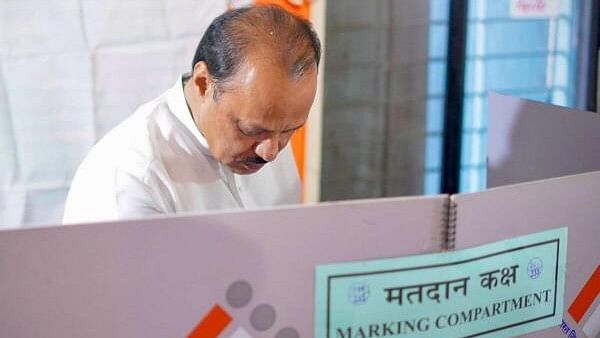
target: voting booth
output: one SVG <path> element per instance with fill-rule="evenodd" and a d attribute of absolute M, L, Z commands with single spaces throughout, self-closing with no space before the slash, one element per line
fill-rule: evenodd
<path fill-rule="evenodd" d="M 600 260 L 598 247 L 600 210 L 600 172 L 504 187 L 467 195 L 368 200 L 269 210 L 234 212 L 105 223 L 4 231 L 0 233 L 0 335 L 8 337 L 65 337 L 211 337 L 326 337 L 368 336 L 369 325 L 383 325 L 395 312 L 425 313 L 420 317 L 409 316 L 394 329 L 414 337 L 448 336 L 458 337 L 485 332 L 508 337 L 527 332 L 521 329 L 545 321 L 545 330 L 531 333 L 532 337 L 559 336 L 561 320 L 574 329 L 579 327 L 568 311 Z M 476 309 L 507 301 L 514 292 L 515 308 L 475 320 Z M 388 309 L 367 320 L 352 314 L 372 304 L 384 304 Z M 578 323 L 593 323 L 590 303 Z M 544 250 L 527 252 L 516 263 L 518 247 L 538 248 Z M 437 284 L 439 301 L 430 301 L 431 290 L 423 287 Z M 494 280 L 489 289 L 481 287 L 486 272 Z M 540 231 L 555 229 L 544 238 L 515 237 L 524 235 L 539 236 Z M 542 279 L 529 277 L 532 269 L 541 269 Z M 330 311 L 329 332 L 322 316 Z M 495 247 L 477 245 L 509 240 Z M 412 297 L 404 298 L 397 292 L 406 286 L 405 296 L 412 292 Z M 414 287 L 421 285 L 420 296 L 414 294 Z M 347 318 L 354 318 L 355 326 L 347 325 Z M 459 318 L 463 316 L 472 316 L 468 322 Z M 441 254 L 447 246 L 453 251 Z M 451 291 L 443 293 L 446 284 Z"/>
<path fill-rule="evenodd" d="M 596 214 L 587 214 L 585 210 L 593 210 L 598 193 L 598 181 L 588 174 L 571 177 L 573 185 L 563 186 L 558 179 L 532 184 L 529 193 L 513 187 L 484 192 L 485 198 L 477 194 L 456 198 L 463 202 L 459 212 L 459 227 L 468 237 L 459 237 L 456 248 L 467 247 L 485 242 L 487 238 L 508 237 L 520 235 L 542 229 L 541 224 L 551 222 L 570 225 L 565 313 L 561 331 L 568 337 L 597 337 L 600 332 L 600 311 L 598 295 L 600 291 L 600 247 L 598 243 L 600 233 Z M 494 93 L 489 94 L 488 186 L 493 187 L 600 170 L 600 114 L 537 102 Z M 481 222 L 481 210 L 486 210 L 489 231 L 477 236 L 472 233 L 474 229 L 460 222 L 472 224 L 476 217 Z M 515 199 L 522 202 L 513 207 L 498 203 L 502 199 Z M 527 214 L 537 221 L 532 222 L 516 216 L 520 214 Z M 575 206 L 564 201 L 577 201 Z"/>
<path fill-rule="evenodd" d="M 227 211 L 207 214 L 158 217 L 150 219 L 0 231 L 0 337 L 277 337 L 512 337 L 597 337 L 600 333 L 600 246 L 600 171 L 497 187 L 478 193 L 350 201 L 249 211 Z"/>
<path fill-rule="evenodd" d="M 271 210 L 224 213 L 112 223 L 80 225 L 0 232 L 0 336 L 7 337 L 108 337 L 186 337 L 205 316 L 209 315 L 209 327 L 213 329 L 225 317 L 231 323 L 213 331 L 215 337 L 275 337 L 279 329 L 294 332 L 301 337 L 313 337 L 314 289 L 314 268 L 319 264 L 409 255 L 440 251 L 442 245 L 445 196 L 433 197 L 349 202 Z M 197 337 L 212 336 L 200 333 Z"/>
<path fill-rule="evenodd" d="M 552 105 L 503 95 L 495 93 L 489 93 L 489 118 L 487 159 L 488 169 L 488 187 L 492 187 L 600 170 L 600 115 L 596 113 Z"/>

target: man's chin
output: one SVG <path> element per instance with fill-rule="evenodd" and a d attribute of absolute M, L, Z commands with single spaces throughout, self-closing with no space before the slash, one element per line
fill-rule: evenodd
<path fill-rule="evenodd" d="M 239 162 L 228 166 L 233 173 L 240 175 L 247 175 L 255 173 L 265 166 L 265 164 L 260 164 L 241 162 L 242 163 Z"/>

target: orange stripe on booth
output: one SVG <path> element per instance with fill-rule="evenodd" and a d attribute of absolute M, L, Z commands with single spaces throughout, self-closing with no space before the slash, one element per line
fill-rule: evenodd
<path fill-rule="evenodd" d="M 211 309 L 211 310 L 203 319 L 193 331 L 189 334 L 188 338 L 217 338 L 225 329 L 232 320 L 231 316 L 217 304 Z"/>
<path fill-rule="evenodd" d="M 586 283 L 570 306 L 568 310 L 569 313 L 578 324 L 593 303 L 595 299 L 600 293 L 600 265 L 598 265 L 595 271 Z"/>

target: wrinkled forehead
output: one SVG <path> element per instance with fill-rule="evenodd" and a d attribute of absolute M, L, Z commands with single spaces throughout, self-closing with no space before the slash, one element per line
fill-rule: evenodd
<path fill-rule="evenodd" d="M 273 81 L 275 79 L 291 81 L 298 81 L 307 76 L 316 76 L 317 68 L 316 64 L 312 67 L 306 68 L 303 72 L 299 73 L 295 69 L 293 65 L 286 61 L 288 58 L 281 57 L 279 52 L 275 49 L 264 44 L 260 44 L 245 53 L 242 61 L 232 75 L 227 81 L 231 89 L 240 86 L 248 85 L 253 81 L 269 80 Z"/>
<path fill-rule="evenodd" d="M 308 73 L 297 79 L 279 69 L 267 67 L 263 65 L 259 66 L 250 65 L 238 72 L 230 85 L 230 89 L 222 96 L 223 101 L 227 104 L 232 116 L 249 124 L 257 125 L 266 129 L 280 130 L 295 127 L 304 123 L 306 119 L 314 98 L 316 86 L 316 72 L 312 74 Z"/>

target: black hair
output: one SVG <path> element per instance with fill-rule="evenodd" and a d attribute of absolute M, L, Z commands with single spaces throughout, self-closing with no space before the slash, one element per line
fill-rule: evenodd
<path fill-rule="evenodd" d="M 277 5 L 244 7 L 227 12 L 214 19 L 204 34 L 196 50 L 192 65 L 192 71 L 197 62 L 204 61 L 213 80 L 215 87 L 215 99 L 223 86 L 240 68 L 243 64 L 250 48 L 269 48 L 269 55 L 283 67 L 287 67 L 291 76 L 296 80 L 314 66 L 318 68 L 321 55 L 321 48 L 319 39 L 310 22 L 293 15 Z"/>

